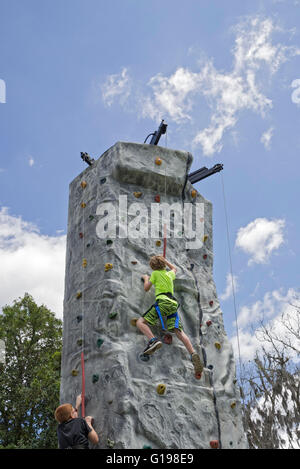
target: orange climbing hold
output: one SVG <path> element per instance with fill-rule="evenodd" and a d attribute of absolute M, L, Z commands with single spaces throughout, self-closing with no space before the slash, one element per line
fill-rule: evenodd
<path fill-rule="evenodd" d="M 84 268 L 86 268 L 87 264 L 87 260 L 85 259 L 83 259 L 82 266 Z"/>
<path fill-rule="evenodd" d="M 140 198 L 142 196 L 142 192 L 135 192 L 133 193 L 136 198 Z"/>
<path fill-rule="evenodd" d="M 86 181 L 82 181 L 81 183 L 81 187 L 84 189 L 87 185 Z"/>
<path fill-rule="evenodd" d="M 105 272 L 106 272 L 112 269 L 113 268 L 113 264 L 109 263 L 106 263 L 105 266 Z"/>
<path fill-rule="evenodd" d="M 159 166 L 162 164 L 162 159 L 158 157 L 155 159 L 155 164 Z"/>
<path fill-rule="evenodd" d="M 194 199 L 197 195 L 197 192 L 194 188 L 191 192 L 192 199 L 193 197 Z"/>
<path fill-rule="evenodd" d="M 81 204 L 82 209 L 83 208 L 87 207 L 86 206 L 86 205 L 83 201 Z"/>

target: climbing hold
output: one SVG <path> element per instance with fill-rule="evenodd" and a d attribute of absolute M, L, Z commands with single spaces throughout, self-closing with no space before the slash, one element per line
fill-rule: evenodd
<path fill-rule="evenodd" d="M 97 347 L 100 348 L 104 342 L 104 340 L 100 338 L 97 340 Z"/>
<path fill-rule="evenodd" d="M 194 199 L 197 195 L 197 192 L 194 188 L 191 192 L 191 195 Z"/>
<path fill-rule="evenodd" d="M 148 362 L 150 359 L 150 355 L 140 354 L 139 356 L 140 360 L 144 362 Z"/>
<path fill-rule="evenodd" d="M 161 241 L 159 240 L 156 241 L 156 246 L 159 246 L 157 247 L 161 246 Z"/>
<path fill-rule="evenodd" d="M 215 342 L 215 346 L 219 351 L 221 348 L 221 344 L 219 342 Z"/>
<path fill-rule="evenodd" d="M 94 218 L 94 216 L 93 215 L 89 215 L 89 219 L 91 222 Z"/>
<path fill-rule="evenodd" d="M 137 264 L 137 261 L 131 261 L 132 264 L 135 265 Z"/>
<path fill-rule="evenodd" d="M 77 345 L 80 346 L 82 346 L 83 342 L 83 340 L 82 339 L 78 339 L 77 341 Z"/>
<path fill-rule="evenodd" d="M 111 448 L 113 448 L 115 444 L 115 442 L 113 440 L 107 439 L 107 446 Z"/>
<path fill-rule="evenodd" d="M 84 189 L 87 185 L 86 181 L 82 181 L 81 183 L 81 187 Z"/>
<path fill-rule="evenodd" d="M 168 333 L 166 333 L 163 337 L 163 341 L 164 343 L 169 345 L 170 344 L 172 343 L 172 335 Z"/>
<path fill-rule="evenodd" d="M 166 389 L 166 385 L 164 384 L 158 384 L 158 385 L 156 389 L 157 393 L 161 395 L 163 395 L 165 393 Z"/>
<path fill-rule="evenodd" d="M 105 266 L 105 272 L 106 272 L 112 269 L 113 268 L 113 264 L 109 263 L 106 263 Z"/>
<path fill-rule="evenodd" d="M 213 370 L 213 365 L 209 365 L 206 367 L 210 370 Z"/>
<path fill-rule="evenodd" d="M 114 311 L 116 312 L 112 312 L 109 314 L 109 318 L 111 319 L 114 319 L 118 314 L 118 312 Z"/>
<path fill-rule="evenodd" d="M 208 235 L 204 235 L 203 240 L 203 242 L 206 242 L 208 238 Z"/>
<path fill-rule="evenodd" d="M 190 267 L 191 272 L 192 271 L 194 267 L 194 264 L 191 264 Z"/>
<path fill-rule="evenodd" d="M 162 159 L 158 157 L 155 159 L 155 164 L 159 166 L 162 164 Z"/>
<path fill-rule="evenodd" d="M 207 259 L 207 254 L 204 254 L 203 257 L 204 260 Z"/>
<path fill-rule="evenodd" d="M 82 296 L 82 292 L 77 292 L 76 297 L 78 299 L 80 299 Z"/>
<path fill-rule="evenodd" d="M 158 202 L 159 204 L 160 200 L 160 195 L 156 195 L 155 198 L 155 202 Z"/>
<path fill-rule="evenodd" d="M 234 402 L 236 401 L 232 402 L 230 406 L 232 410 L 233 409 L 236 407 L 236 402 Z"/>
<path fill-rule="evenodd" d="M 211 326 L 212 322 L 213 321 L 209 320 L 206 322 L 206 324 L 208 327 Z"/>
<path fill-rule="evenodd" d="M 95 383 L 99 380 L 99 375 L 97 374 L 93 374 L 92 378 L 92 382 Z"/>
<path fill-rule="evenodd" d="M 213 449 L 218 449 L 219 447 L 219 441 L 217 440 L 214 440 L 210 441 L 210 447 Z"/>
<path fill-rule="evenodd" d="M 83 317 L 82 315 L 78 315 L 76 318 L 78 323 L 80 323 L 82 321 Z"/>
<path fill-rule="evenodd" d="M 81 205 L 82 208 L 85 208 L 86 207 L 86 203 L 82 202 Z"/>
<path fill-rule="evenodd" d="M 152 449 L 152 446 L 144 445 L 142 449 Z"/>
<path fill-rule="evenodd" d="M 142 192 L 135 192 L 133 193 L 136 198 L 140 198 L 142 196 Z"/>
<path fill-rule="evenodd" d="M 107 246 L 108 245 L 112 245 L 113 243 L 113 241 L 109 239 L 106 241 Z"/>
<path fill-rule="evenodd" d="M 79 237 L 82 239 L 84 235 L 83 234 L 81 231 L 79 234 Z"/>
<path fill-rule="evenodd" d="M 130 324 L 135 327 L 136 327 L 136 323 L 138 319 L 139 318 L 133 318 L 132 320 L 131 318 Z"/>
<path fill-rule="evenodd" d="M 85 259 L 84 258 L 82 262 L 82 266 L 84 269 L 87 265 L 87 260 Z"/>
<path fill-rule="evenodd" d="M 89 243 L 85 246 L 88 248 L 92 245 Z"/>
<path fill-rule="evenodd" d="M 73 375 L 71 376 L 75 376 L 74 377 L 78 375 L 78 370 L 74 369 L 73 369 L 71 373 Z"/>
<path fill-rule="evenodd" d="M 209 303 L 210 306 L 213 306 L 214 303 L 212 299 Z"/>
<path fill-rule="evenodd" d="M 100 184 L 104 184 L 106 182 L 106 178 L 102 178 L 100 181 Z"/>

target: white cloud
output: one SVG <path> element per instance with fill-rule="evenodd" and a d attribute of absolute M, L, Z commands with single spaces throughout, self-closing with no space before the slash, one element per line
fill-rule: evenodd
<path fill-rule="evenodd" d="M 250 257 L 248 265 L 255 263 L 266 263 L 269 259 L 272 253 L 280 247 L 284 242 L 283 230 L 285 225 L 285 220 L 281 219 L 269 220 L 265 218 L 257 218 L 246 226 L 239 229 L 236 240 L 236 246 L 251 256 Z"/>
<path fill-rule="evenodd" d="M 2 274 L 0 294 L 0 307 L 10 304 L 16 299 L 23 296 L 25 292 L 30 293 L 38 304 L 44 304 L 62 319 L 64 286 L 66 236 L 61 236 L 53 237 L 42 235 L 36 226 L 17 217 L 10 215 L 7 208 L 2 207 L 0 211 L 0 262 Z"/>
<path fill-rule="evenodd" d="M 283 289 L 276 290 L 266 293 L 261 301 L 259 300 L 249 306 L 244 306 L 239 310 L 238 318 L 239 340 L 242 360 L 252 360 L 257 350 L 261 347 L 262 343 L 260 339 L 262 339 L 262 322 L 267 326 L 272 328 L 272 333 L 286 341 L 290 341 L 294 347 L 300 349 L 299 338 L 290 334 L 284 326 L 284 324 L 290 324 L 296 331 L 299 323 L 299 315 L 300 301 L 296 290 L 289 288 L 285 294 Z M 237 334 L 231 340 L 234 350 L 236 356 L 238 356 Z M 297 354 L 291 353 L 291 358 L 297 360 Z M 264 346 L 268 348 L 268 344 L 264 341 Z M 251 333 L 251 327 L 254 329 Z"/>
<path fill-rule="evenodd" d="M 233 288 L 235 293 L 238 291 L 238 287 L 237 276 L 233 275 L 233 276 L 229 273 L 228 272 L 226 279 L 226 287 L 224 292 L 220 295 L 220 299 L 223 301 L 225 301 L 230 298 L 233 294 Z"/>
<path fill-rule="evenodd" d="M 263 89 L 266 82 L 270 79 L 283 63 L 293 56 L 300 54 L 300 50 L 295 47 L 273 42 L 274 33 L 280 31 L 271 19 L 256 16 L 248 18 L 240 23 L 234 28 L 235 42 L 232 50 L 233 58 L 233 64 L 230 71 L 221 71 L 216 69 L 212 60 L 202 61 L 200 71 L 194 72 L 186 68 L 180 67 L 168 77 L 159 73 L 149 80 L 148 85 L 151 89 L 150 94 L 139 100 L 142 116 L 158 120 L 164 117 L 168 118 L 181 125 L 184 121 L 196 122 L 199 111 L 199 97 L 205 97 L 211 110 L 211 117 L 209 125 L 205 129 L 195 131 L 193 142 L 194 146 L 201 145 L 204 155 L 210 156 L 222 150 L 224 136 L 228 130 L 233 130 L 237 123 L 241 112 L 247 110 L 257 113 L 263 118 L 272 107 L 272 100 L 264 94 Z M 270 131 L 264 138 L 265 145 L 269 145 L 272 135 Z"/>
<path fill-rule="evenodd" d="M 267 150 L 269 150 L 271 146 L 271 140 L 273 136 L 273 132 L 274 130 L 272 127 L 267 130 L 267 131 L 262 134 L 261 138 L 261 142 Z"/>
<path fill-rule="evenodd" d="M 33 166 L 35 162 L 33 158 L 31 157 L 30 156 L 28 163 L 31 168 Z"/>
<path fill-rule="evenodd" d="M 127 68 L 123 68 L 120 74 L 113 74 L 108 76 L 105 82 L 101 87 L 102 91 L 102 97 L 105 104 L 109 107 L 111 106 L 116 98 L 119 98 L 122 105 L 126 101 L 130 94 L 131 84 L 131 80 L 128 74 Z"/>

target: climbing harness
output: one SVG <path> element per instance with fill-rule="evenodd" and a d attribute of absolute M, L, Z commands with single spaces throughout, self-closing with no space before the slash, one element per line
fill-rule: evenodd
<path fill-rule="evenodd" d="M 161 312 L 159 306 L 158 302 L 157 300 L 155 304 L 154 304 L 158 317 L 160 320 L 162 328 L 163 331 L 167 331 L 166 330 Z M 179 318 L 178 311 L 177 311 L 174 313 L 165 317 L 168 319 L 170 319 L 174 317 L 176 318 L 174 328 L 177 329 L 178 329 L 179 323 Z M 171 293 L 167 292 L 168 293 L 161 293 L 158 295 L 156 296 L 165 295 L 171 299 L 176 301 L 178 303 L 176 299 Z"/>

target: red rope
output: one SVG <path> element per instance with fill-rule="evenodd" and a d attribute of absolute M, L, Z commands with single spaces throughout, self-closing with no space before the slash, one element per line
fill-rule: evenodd
<path fill-rule="evenodd" d="M 81 395 L 82 399 L 81 408 L 81 412 L 83 419 L 85 416 L 85 376 L 84 357 L 84 353 L 82 350 L 81 355 L 81 360 L 82 378 L 82 391 Z"/>

